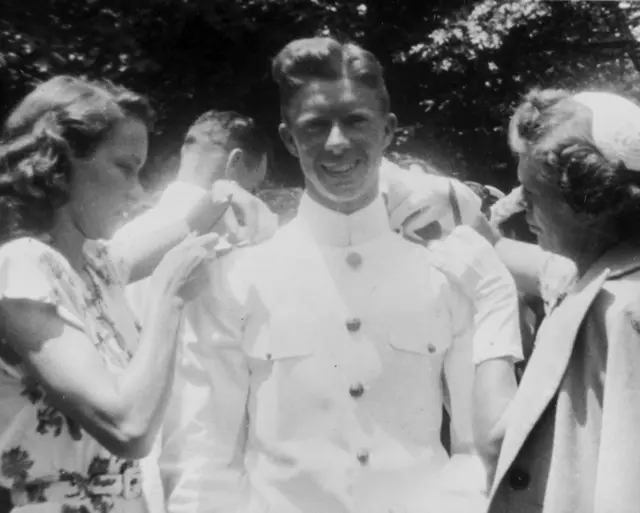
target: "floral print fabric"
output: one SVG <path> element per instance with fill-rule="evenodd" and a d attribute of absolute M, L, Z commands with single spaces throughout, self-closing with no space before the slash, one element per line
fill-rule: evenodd
<path fill-rule="evenodd" d="M 24 369 L 17 355 L 2 338 L 0 342 L 0 486 L 20 491 L 28 503 L 56 502 L 68 513 L 75 511 L 107 513 L 113 509 L 114 498 L 106 494 L 93 494 L 89 485 L 104 475 L 116 475 L 137 467 L 137 462 L 114 457 L 76 423 L 48 403 L 45 391 Z M 126 367 L 137 342 L 140 330 L 126 304 L 123 290 L 125 271 L 110 261 L 106 244 L 90 240 L 84 245 L 85 272 L 91 281 L 87 285 L 71 267 L 66 259 L 50 245 L 32 238 L 21 238 L 0 247 L 0 297 L 29 300 L 52 305 L 62 321 L 84 331 L 104 360 L 109 372 L 119 373 Z M 73 492 L 63 495 L 69 498 L 68 503 L 50 493 L 52 487 L 60 488 L 61 483 Z"/>

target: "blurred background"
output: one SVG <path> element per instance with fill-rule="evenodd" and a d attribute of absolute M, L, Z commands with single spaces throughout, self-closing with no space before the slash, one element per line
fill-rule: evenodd
<path fill-rule="evenodd" d="M 0 0 L 0 115 L 4 117 L 12 106 L 37 82 L 60 72 L 115 80 L 150 96 L 159 118 L 144 176 L 148 186 L 157 188 L 172 177 L 186 128 L 202 112 L 212 108 L 231 109 L 253 116 L 272 136 L 275 148 L 268 179 L 274 186 L 298 186 L 302 179 L 296 161 L 288 156 L 276 139 L 279 115 L 277 91 L 269 76 L 270 60 L 290 39 L 328 33 L 350 38 L 375 53 L 385 67 L 393 108 L 401 121 L 393 151 L 414 154 L 459 177 L 507 189 L 515 183 L 515 160 L 507 147 L 505 129 L 511 110 L 522 93 L 534 85 L 608 89 L 634 96 L 640 95 L 640 4 L 617 2 L 578 2 L 519 0 L 360 0 Z"/>

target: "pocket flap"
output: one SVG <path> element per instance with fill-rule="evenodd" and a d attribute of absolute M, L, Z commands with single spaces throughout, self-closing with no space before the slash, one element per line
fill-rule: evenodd
<path fill-rule="evenodd" d="M 317 323 L 305 322 L 301 319 L 288 318 L 278 319 L 272 319 L 254 327 L 248 327 L 245 338 L 245 353 L 250 357 L 262 360 L 278 360 L 312 355 L 314 346 L 313 341 L 318 332 Z"/>
<path fill-rule="evenodd" d="M 437 317 L 426 314 L 421 316 L 410 314 L 398 315 L 390 325 L 389 330 L 389 339 L 391 346 L 395 349 L 406 352 L 424 355 L 440 355 L 447 351 L 451 343 L 451 338 L 447 324 L 443 322 Z"/>

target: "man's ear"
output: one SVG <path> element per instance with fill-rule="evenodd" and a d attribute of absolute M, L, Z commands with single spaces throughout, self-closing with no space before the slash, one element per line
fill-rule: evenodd
<path fill-rule="evenodd" d="M 298 158 L 299 156 L 295 142 L 292 134 L 290 129 L 286 123 L 282 122 L 279 126 L 279 133 L 280 137 L 288 151 L 295 157 Z"/>
<path fill-rule="evenodd" d="M 393 141 L 397 127 L 397 117 L 393 113 L 389 113 L 386 117 L 385 129 L 384 140 L 384 148 L 386 149 L 390 146 Z"/>
<path fill-rule="evenodd" d="M 225 179 L 237 181 L 239 177 L 239 168 L 244 158 L 244 152 L 239 148 L 234 148 L 230 153 L 227 158 L 225 170 Z"/>

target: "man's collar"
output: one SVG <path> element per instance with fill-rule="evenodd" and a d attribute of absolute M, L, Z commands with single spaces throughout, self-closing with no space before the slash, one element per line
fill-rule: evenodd
<path fill-rule="evenodd" d="M 321 244 L 340 247 L 346 247 L 365 243 L 378 237 L 390 231 L 389 220 L 385 205 L 380 195 L 370 204 L 362 209 L 348 215 L 326 208 L 312 199 L 305 193 L 302 197 L 299 208 L 298 217 L 308 228 L 314 238 Z"/>

